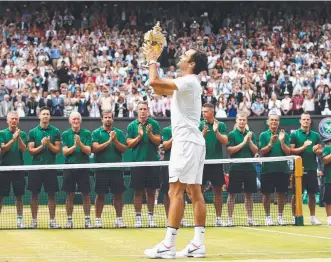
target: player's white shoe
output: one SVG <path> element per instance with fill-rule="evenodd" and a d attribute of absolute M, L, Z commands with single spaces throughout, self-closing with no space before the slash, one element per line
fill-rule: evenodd
<path fill-rule="evenodd" d="M 221 218 L 217 218 L 215 222 L 215 226 L 218 227 L 226 227 L 227 225 L 227 223 L 223 222 Z"/>
<path fill-rule="evenodd" d="M 117 217 L 115 221 L 115 228 L 126 228 L 127 226 L 124 221 L 122 217 Z"/>
<path fill-rule="evenodd" d="M 322 225 L 322 223 L 318 220 L 316 216 L 312 216 L 311 215 L 310 220 L 311 225 Z"/>
<path fill-rule="evenodd" d="M 66 229 L 72 229 L 73 227 L 73 222 L 72 221 L 68 221 L 66 225 L 63 227 Z"/>
<path fill-rule="evenodd" d="M 90 220 L 86 220 L 85 223 L 85 227 L 86 229 L 90 229 L 94 228 Z"/>
<path fill-rule="evenodd" d="M 56 223 L 55 220 L 51 220 L 53 221 L 50 221 L 49 228 L 52 229 L 59 229 L 62 227 Z"/>
<path fill-rule="evenodd" d="M 180 223 L 180 226 L 185 227 L 190 227 L 191 226 L 187 221 L 186 219 L 182 219 Z"/>
<path fill-rule="evenodd" d="M 145 255 L 150 258 L 163 259 L 174 259 L 176 256 L 176 250 L 175 246 L 170 247 L 166 247 L 162 242 L 150 249 L 146 249 L 144 252 Z"/>
<path fill-rule="evenodd" d="M 95 228 L 102 228 L 103 227 L 101 217 L 99 220 L 98 217 L 95 221 Z"/>
<path fill-rule="evenodd" d="M 285 226 L 286 224 L 286 223 L 282 216 L 278 216 L 277 219 L 277 224 L 281 226 Z"/>
<path fill-rule="evenodd" d="M 248 218 L 247 221 L 248 226 L 259 226 L 259 223 L 253 219 L 252 218 Z"/>
<path fill-rule="evenodd" d="M 37 220 L 32 219 L 30 226 L 31 229 L 37 229 L 38 227 L 38 225 Z"/>
<path fill-rule="evenodd" d="M 17 220 L 17 229 L 25 229 L 26 227 L 23 221 L 24 220 Z"/>
<path fill-rule="evenodd" d="M 274 224 L 273 220 L 271 216 L 267 216 L 265 219 L 265 226 L 274 226 Z"/>
<path fill-rule="evenodd" d="M 206 255 L 206 249 L 204 244 L 203 244 L 199 246 L 194 245 L 194 243 L 190 242 L 184 249 L 176 253 L 176 257 L 180 258 L 183 257 L 189 257 L 200 258 L 204 258 Z"/>
<path fill-rule="evenodd" d="M 327 219 L 326 225 L 327 223 L 327 226 L 331 226 L 331 218 L 329 216 Z"/>
<path fill-rule="evenodd" d="M 152 216 L 148 218 L 148 227 L 153 228 L 157 227 L 157 226 Z"/>
<path fill-rule="evenodd" d="M 235 225 L 235 224 L 232 218 L 228 218 L 228 222 L 226 224 L 227 227 L 234 227 Z"/>
<path fill-rule="evenodd" d="M 134 226 L 136 228 L 142 228 L 142 220 L 140 219 L 136 219 Z"/>

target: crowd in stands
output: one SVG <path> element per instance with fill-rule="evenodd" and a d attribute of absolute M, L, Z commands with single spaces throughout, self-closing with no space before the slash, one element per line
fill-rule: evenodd
<path fill-rule="evenodd" d="M 159 61 L 159 76 L 174 79 L 182 74 L 174 67 L 184 52 L 192 47 L 204 50 L 208 57 L 208 70 L 199 75 L 202 87 L 202 102 L 215 104 L 216 117 L 234 117 L 241 110 L 251 116 L 263 116 L 273 113 L 280 115 L 300 115 L 304 110 L 314 114 L 331 115 L 331 97 L 330 93 L 331 39 L 330 2 L 306 2 L 298 4 L 294 2 L 265 3 L 255 2 L 211 2 L 207 3 L 197 2 L 168 3 L 154 2 L 128 2 L 124 3 L 106 2 L 87 3 L 83 2 L 4 2 L 0 14 L 0 118 L 13 109 L 19 112 L 20 117 L 35 116 L 43 105 L 50 107 L 53 116 L 68 117 L 72 111 L 79 111 L 83 117 L 99 117 L 103 110 L 113 110 L 116 117 L 136 117 L 137 102 L 144 100 L 149 101 L 150 115 L 154 117 L 170 117 L 171 97 L 155 95 L 148 83 L 148 74 L 142 49 L 143 34 L 159 21 L 168 40 Z"/>

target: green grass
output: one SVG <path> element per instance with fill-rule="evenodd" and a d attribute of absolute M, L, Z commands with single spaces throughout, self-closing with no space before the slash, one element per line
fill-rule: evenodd
<path fill-rule="evenodd" d="M 51 230 L 0 230 L 0 261 L 31 261 L 35 262 L 44 261 L 94 261 L 98 262 L 107 261 L 148 261 L 143 254 L 143 249 L 151 247 L 163 239 L 165 231 L 164 227 L 157 229 L 131 229 Z M 305 258 L 331 258 L 331 228 L 324 226 L 309 226 L 299 227 L 287 226 L 285 227 L 259 227 L 249 228 L 245 227 L 225 228 L 207 228 L 205 241 L 207 248 L 207 258 L 202 261 L 260 259 L 285 259 L 298 258 L 301 262 Z M 183 248 L 193 236 L 193 228 L 182 228 L 179 232 L 177 244 L 178 249 Z M 317 207 L 317 215 L 325 224 L 325 209 Z M 15 218 L 14 212 L 8 214 L 4 211 L 1 215 L 1 220 Z M 307 207 L 304 204 L 305 224 L 308 225 L 309 218 Z M 113 210 L 108 205 L 104 212 L 113 214 Z M 62 206 L 57 212 L 58 218 L 64 210 Z M 130 214 L 130 205 L 125 212 L 128 219 Z M 162 212 L 162 206 L 157 206 L 158 211 Z M 47 226 L 47 218 L 42 223 Z M 61 215 L 61 222 L 66 217 Z M 43 208 L 45 219 L 47 213 Z M 188 259 L 181 259 L 178 261 L 188 261 Z M 128 223 L 134 222 L 132 218 Z"/>

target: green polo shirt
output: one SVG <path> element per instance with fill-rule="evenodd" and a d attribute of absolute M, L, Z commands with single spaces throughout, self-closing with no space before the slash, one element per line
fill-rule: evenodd
<path fill-rule="evenodd" d="M 204 127 L 204 125 L 207 125 L 209 132 L 207 132 L 204 138 L 205 138 L 206 146 L 206 159 L 222 159 L 223 157 L 223 151 L 221 142 L 218 139 L 213 129 L 213 123 L 209 124 L 206 120 L 202 120 L 204 121 L 201 121 L 199 127 L 200 131 L 203 131 Z M 223 122 L 219 122 L 218 127 L 218 131 L 223 135 L 227 135 L 227 130 L 226 126 Z"/>
<path fill-rule="evenodd" d="M 310 130 L 308 134 L 307 134 L 300 128 L 294 132 L 290 135 L 290 144 L 294 144 L 296 149 L 302 146 L 306 140 L 310 140 L 313 143 L 309 146 L 301 153 L 299 155 L 302 159 L 304 170 L 305 171 L 315 171 L 317 170 L 317 166 L 316 155 L 313 151 L 313 146 L 320 143 L 321 139 L 319 134 L 317 132 Z"/>
<path fill-rule="evenodd" d="M 288 163 L 287 161 L 284 161 L 280 162 L 263 162 L 262 165 L 261 174 L 277 172 L 288 173 Z M 264 157 L 273 157 L 286 156 L 281 147 L 281 144 L 278 138 L 276 142 L 275 142 L 270 150 Z M 259 139 L 259 148 L 261 149 L 268 145 L 270 141 L 273 134 L 271 130 L 269 128 L 268 130 L 261 133 Z M 290 138 L 289 136 L 286 132 L 285 135 L 284 141 L 287 146 L 290 146 Z M 277 129 L 277 135 L 279 135 L 279 131 Z"/>
<path fill-rule="evenodd" d="M 234 146 L 238 145 L 243 142 L 244 138 L 249 131 L 247 130 L 246 129 L 244 133 L 241 133 L 237 128 L 228 134 L 228 146 Z M 244 163 L 242 164 L 230 164 L 230 171 L 241 171 L 252 172 L 256 172 L 256 168 L 255 168 L 253 163 Z M 249 147 L 248 143 L 246 143 L 241 150 L 231 155 L 230 154 L 230 158 L 253 158 L 254 156 Z M 252 133 L 252 140 L 255 145 L 256 145 L 256 137 L 254 133 Z"/>
<path fill-rule="evenodd" d="M 23 152 L 20 150 L 19 145 L 18 139 L 17 139 L 10 149 L 6 152 L 2 154 L 2 164 L 3 166 L 24 165 Z M 4 143 L 5 144 L 12 140 L 14 132 L 11 132 L 9 128 L 0 131 L 0 144 Z M 27 136 L 25 132 L 24 131 L 20 131 L 20 136 L 22 140 L 25 145 L 27 144 Z"/>
<path fill-rule="evenodd" d="M 122 153 L 119 151 L 117 149 L 113 142 L 111 142 L 105 149 L 97 153 L 95 153 L 95 162 L 98 163 L 107 163 L 122 162 Z M 109 133 L 102 126 L 92 132 L 92 143 L 97 142 L 95 143 L 102 144 L 108 141 L 110 137 Z M 125 145 L 125 137 L 123 131 L 117 128 L 113 127 L 112 127 L 111 131 L 114 131 L 116 134 L 117 140 L 121 143 Z M 115 168 L 111 170 L 117 170 L 120 168 Z"/>
<path fill-rule="evenodd" d="M 328 163 L 330 164 L 324 165 L 324 180 L 326 184 L 331 184 L 331 163 Z M 323 150 L 322 158 L 323 156 L 323 159 L 326 155 L 327 156 L 331 154 L 331 147 L 330 145 L 326 145 Z"/>
<path fill-rule="evenodd" d="M 162 130 L 162 141 L 169 141 L 172 137 L 172 127 L 170 126 L 166 127 Z M 164 156 L 164 161 L 169 161 L 170 159 L 171 147 L 169 150 L 165 151 Z"/>
<path fill-rule="evenodd" d="M 152 127 L 152 128 L 151 132 L 155 135 L 160 135 L 160 128 L 159 123 L 155 120 L 151 118 L 148 118 L 146 123 L 143 126 L 143 136 L 139 143 L 132 150 L 132 161 L 134 162 L 151 161 L 158 161 L 158 146 L 154 145 L 149 138 L 146 131 L 146 127 L 149 123 Z M 129 124 L 127 128 L 127 138 L 131 138 L 133 139 L 137 137 L 138 135 L 138 127 L 140 123 L 137 118 Z"/>
<path fill-rule="evenodd" d="M 50 137 L 50 142 L 54 145 L 56 141 L 61 141 L 61 137 L 59 129 L 51 125 L 47 126 L 44 130 L 39 124 L 38 126 L 29 131 L 29 138 L 28 142 L 34 142 L 35 144 L 35 148 L 40 146 L 41 144 L 41 140 L 45 137 Z M 54 164 L 56 163 L 56 154 L 51 151 L 46 145 L 39 153 L 33 156 L 32 157 L 32 163 L 33 165 Z"/>
<path fill-rule="evenodd" d="M 74 137 L 76 134 L 81 137 L 80 138 L 81 142 L 86 146 L 90 146 L 92 145 L 91 138 L 91 133 L 88 129 L 81 128 L 78 133 L 75 133 L 71 128 L 69 129 L 68 129 L 62 133 L 62 144 L 63 146 L 67 146 L 69 148 L 73 146 L 74 144 Z M 89 163 L 89 155 L 88 155 L 81 151 L 81 149 L 78 145 L 75 150 L 72 154 L 66 156 L 65 159 L 65 164 L 70 164 Z"/>

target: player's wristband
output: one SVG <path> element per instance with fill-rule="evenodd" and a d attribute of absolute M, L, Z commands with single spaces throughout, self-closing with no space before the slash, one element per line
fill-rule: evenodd
<path fill-rule="evenodd" d="M 154 60 L 151 60 L 148 64 L 149 66 L 153 64 L 157 64 L 158 63 Z"/>

